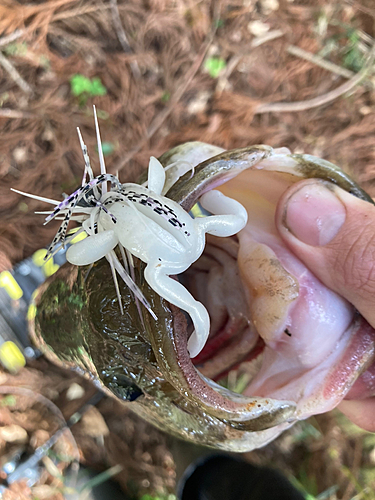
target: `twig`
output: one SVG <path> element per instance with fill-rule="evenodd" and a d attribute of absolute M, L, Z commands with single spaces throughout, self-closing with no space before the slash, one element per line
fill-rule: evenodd
<path fill-rule="evenodd" d="M 275 113 L 292 112 L 305 111 L 328 103 L 336 99 L 354 88 L 365 78 L 372 67 L 374 56 L 374 49 L 372 49 L 365 67 L 360 72 L 356 74 L 349 80 L 335 89 L 327 93 L 312 99 L 288 103 L 269 103 L 261 104 L 255 108 L 254 114 L 262 114 L 271 112 Z"/>
<path fill-rule="evenodd" d="M 89 5 L 84 7 L 80 7 L 75 9 L 67 10 L 63 12 L 57 13 L 53 16 L 51 22 L 53 22 L 61 20 L 65 20 L 73 17 L 77 17 L 86 14 L 99 11 L 103 11 L 111 9 L 113 7 L 109 4 L 104 4 L 102 5 Z M 128 4 L 117 6 L 118 10 L 124 10 L 128 9 Z"/>
<path fill-rule="evenodd" d="M 4 46 L 10 43 L 11 43 L 19 38 L 24 34 L 24 30 L 18 29 L 9 35 L 0 38 L 0 47 Z"/>
<path fill-rule="evenodd" d="M 254 38 L 251 42 L 251 48 L 255 48 L 263 44 L 278 38 L 284 35 L 284 31 L 276 29 L 278 30 L 273 30 L 261 36 Z"/>
<path fill-rule="evenodd" d="M 0 50 L 0 64 L 8 73 L 14 81 L 19 87 L 22 90 L 27 94 L 29 95 L 33 94 L 33 90 L 29 85 L 21 76 L 18 72 L 10 62 L 2 53 Z"/>
<path fill-rule="evenodd" d="M 125 32 L 120 18 L 117 0 L 110 0 L 111 6 L 112 17 L 115 28 L 120 42 L 125 53 L 131 53 L 132 51 Z"/>
<path fill-rule="evenodd" d="M 288 103 L 268 103 L 259 105 L 254 112 L 256 114 L 262 114 L 272 112 L 276 113 L 289 112 L 296 112 L 311 109 L 329 103 L 352 89 L 363 79 L 363 75 L 357 75 L 345 83 L 333 90 L 327 93 L 312 99 Z"/>
<path fill-rule="evenodd" d="M 111 10 L 113 23 L 120 43 L 125 53 L 134 53 L 130 45 L 120 18 L 119 10 L 117 0 L 111 0 Z M 131 61 L 130 65 L 133 75 L 136 80 L 140 78 L 141 74 L 137 61 Z"/>
<path fill-rule="evenodd" d="M 310 62 L 331 72 L 348 79 L 352 78 L 355 74 L 355 73 L 345 68 L 343 68 L 331 62 L 326 60 L 319 56 L 311 53 L 291 44 L 287 49 L 288 53 L 295 56 Z"/>
<path fill-rule="evenodd" d="M 81 15 L 98 11 L 107 10 L 111 8 L 111 6 L 107 4 L 108 5 L 90 5 L 83 7 L 81 7 L 74 9 L 67 10 L 53 15 L 51 22 L 53 22 L 61 20 L 65 20 L 73 17 L 77 17 Z"/>
<path fill-rule="evenodd" d="M 18 118 L 22 119 L 26 118 L 32 118 L 36 116 L 34 114 L 17 110 L 14 110 L 6 108 L 0 108 L 0 117 L 13 118 L 17 119 Z"/>
<path fill-rule="evenodd" d="M 171 113 L 177 103 L 186 91 L 203 62 L 209 48 L 213 41 L 217 28 L 217 20 L 219 19 L 220 7 L 220 2 L 215 2 L 216 11 L 214 17 L 212 30 L 206 37 L 194 62 L 187 73 L 183 78 L 184 82 L 181 86 L 177 85 L 177 89 L 172 96 L 169 102 L 169 106 L 156 117 L 153 122 L 147 130 L 144 138 L 122 159 L 114 166 L 114 171 L 121 171 L 124 167 L 142 148 L 147 142 L 157 131 Z"/>

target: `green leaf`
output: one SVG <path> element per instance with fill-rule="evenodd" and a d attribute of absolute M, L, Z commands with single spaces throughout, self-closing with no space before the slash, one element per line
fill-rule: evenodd
<path fill-rule="evenodd" d="M 7 395 L 3 397 L 0 403 L 1 406 L 6 407 L 10 407 L 15 406 L 16 402 L 16 400 L 15 396 L 11 395 Z"/>
<path fill-rule="evenodd" d="M 81 74 L 77 74 L 72 76 L 70 80 L 72 94 L 77 97 L 84 95 L 87 99 L 87 95 L 94 96 L 102 95 L 106 95 L 107 91 L 106 87 L 102 83 L 99 77 L 95 77 L 91 80 Z"/>
<path fill-rule="evenodd" d="M 0 107 L 2 107 L 4 103 L 8 101 L 9 97 L 10 97 L 8 92 L 3 92 L 5 93 L 0 94 Z"/>
<path fill-rule="evenodd" d="M 161 99 L 161 100 L 163 103 L 167 103 L 169 100 L 171 96 L 170 92 L 169 91 L 165 91 L 162 96 Z"/>
<path fill-rule="evenodd" d="M 24 42 L 20 42 L 22 43 L 14 42 L 16 43 L 11 43 L 6 46 L 4 50 L 5 54 L 9 56 L 24 56 L 27 52 L 28 48 L 26 43 Z"/>
<path fill-rule="evenodd" d="M 39 59 L 39 62 L 42 67 L 46 69 L 50 69 L 50 61 L 48 57 L 44 55 L 41 55 Z"/>
<path fill-rule="evenodd" d="M 71 90 L 72 94 L 75 96 L 79 96 L 86 92 L 90 93 L 91 87 L 91 83 L 90 79 L 80 74 L 77 74 L 70 78 Z"/>
<path fill-rule="evenodd" d="M 349 30 L 348 33 L 348 39 L 350 43 L 354 46 L 355 45 L 360 41 L 360 37 L 358 31 L 356 30 Z"/>
<path fill-rule="evenodd" d="M 362 68 L 364 64 L 365 60 L 365 58 L 363 54 L 359 51 L 357 47 L 353 47 L 352 49 L 347 52 L 343 59 L 343 65 L 347 68 L 352 70 L 355 72 L 359 72 Z"/>
<path fill-rule="evenodd" d="M 159 497 L 151 496 L 152 495 L 146 494 L 144 495 L 139 499 L 142 500 L 163 500 Z"/>
<path fill-rule="evenodd" d="M 113 466 L 105 471 L 98 474 L 91 479 L 87 482 L 81 487 L 78 489 L 79 493 L 81 493 L 86 490 L 89 490 L 94 487 L 103 483 L 120 472 L 121 472 L 123 468 L 120 464 Z"/>
<path fill-rule="evenodd" d="M 114 152 L 115 151 L 115 147 L 113 143 L 104 141 L 103 143 L 102 141 L 102 148 L 103 154 L 104 156 L 108 156 Z M 97 146 L 96 148 L 97 152 L 98 152 Z"/>
<path fill-rule="evenodd" d="M 226 66 L 226 63 L 224 59 L 220 57 L 211 57 L 207 59 L 206 59 L 204 67 L 212 78 L 217 78 Z"/>
<path fill-rule="evenodd" d="M 105 86 L 102 83 L 99 77 L 96 77 L 92 79 L 91 84 L 90 94 L 93 96 L 101 95 L 105 95 L 107 94 L 107 90 Z"/>

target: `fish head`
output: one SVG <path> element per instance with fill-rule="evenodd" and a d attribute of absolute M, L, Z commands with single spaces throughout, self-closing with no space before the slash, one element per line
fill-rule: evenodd
<path fill-rule="evenodd" d="M 302 179 L 316 178 L 332 186 L 337 186 L 370 203 L 372 199 L 336 165 L 308 155 L 295 155 L 285 148 L 276 149 L 266 146 L 255 146 L 229 151 L 197 142 L 178 146 L 159 158 L 166 171 L 166 196 L 178 203 L 195 217 L 204 216 L 198 201 L 207 190 L 217 189 L 240 202 L 248 210 L 247 226 L 236 236 L 229 238 L 208 237 L 205 252 L 186 272 L 176 277 L 209 312 L 211 323 L 210 335 L 202 352 L 195 358 L 190 358 L 186 344 L 193 330 L 190 318 L 181 310 L 165 301 L 147 285 L 143 277 L 144 263 L 135 260 L 135 281 L 156 314 L 157 320 L 136 302 L 132 294 L 124 285 L 121 290 L 125 315 L 120 315 L 109 268 L 102 260 L 89 270 L 66 265 L 38 290 L 35 300 L 36 314 L 30 324 L 30 332 L 36 344 L 53 361 L 76 370 L 96 381 L 106 393 L 119 399 L 141 416 L 165 431 L 188 440 L 223 450 L 248 451 L 265 445 L 297 421 L 333 409 L 349 394 L 356 381 L 374 361 L 375 331 L 345 299 L 323 285 L 283 243 L 275 226 L 275 212 L 279 200 L 291 186 Z M 184 175 L 176 171 L 180 161 L 191 166 Z"/>

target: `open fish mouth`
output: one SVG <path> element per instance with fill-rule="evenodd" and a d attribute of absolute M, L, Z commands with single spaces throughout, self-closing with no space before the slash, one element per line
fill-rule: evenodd
<path fill-rule="evenodd" d="M 195 200 L 193 193 L 200 194 L 211 186 L 218 187 L 226 195 L 239 201 L 248 211 L 248 224 L 236 237 L 224 239 L 209 236 L 204 255 L 183 274 L 182 279 L 195 298 L 204 304 L 209 312 L 211 320 L 210 336 L 202 352 L 190 362 L 183 339 L 188 331 L 175 332 L 174 354 L 180 371 L 180 382 L 171 381 L 181 391 L 188 387 L 194 391 L 195 398 L 205 405 L 215 389 L 208 380 L 220 380 L 228 371 L 236 369 L 249 378 L 243 393 L 243 397 L 266 398 L 273 410 L 261 411 L 268 416 L 242 421 L 241 426 L 257 430 L 328 411 L 337 406 L 346 395 L 358 377 L 374 360 L 375 331 L 346 300 L 323 285 L 292 253 L 283 243 L 274 225 L 276 204 L 290 186 L 303 177 L 317 177 L 340 186 L 357 196 L 370 202 L 371 198 L 334 165 L 307 155 L 293 155 L 285 147 L 278 150 L 254 147 L 227 153 L 222 153 L 200 165 L 196 174 L 208 179 L 206 186 L 193 178 L 176 184 L 168 194 L 189 210 Z M 185 145 L 184 159 L 191 162 L 188 150 L 192 145 Z M 169 153 L 168 161 L 175 161 L 182 149 L 175 155 Z M 176 367 L 171 371 L 165 366 L 168 373 L 177 374 Z M 217 172 L 211 178 L 205 170 Z M 217 409 L 218 403 L 212 400 L 212 408 Z M 199 148 L 204 146 L 194 145 L 194 155 Z M 230 169 L 231 162 L 237 165 Z"/>
<path fill-rule="evenodd" d="M 345 397 L 357 379 L 373 361 L 375 349 L 375 331 L 348 302 L 327 288 L 284 246 L 274 224 L 276 204 L 290 186 L 304 178 L 313 177 L 328 181 L 369 202 L 371 198 L 345 174 L 331 163 L 306 155 L 293 155 L 285 148 L 275 150 L 266 146 L 256 146 L 227 152 L 204 143 L 187 143 L 168 152 L 159 159 L 164 167 L 180 161 L 196 167 L 192 177 L 190 170 L 177 181 L 173 167 L 166 171 L 167 196 L 198 216 L 196 203 L 204 192 L 216 188 L 242 204 L 248 212 L 248 224 L 237 236 L 229 238 L 209 237 L 204 254 L 179 279 L 208 310 L 211 322 L 210 336 L 204 348 L 196 358 L 190 359 L 187 342 L 192 329 L 185 314 L 152 291 L 142 279 L 142 264 L 137 271 L 137 283 L 159 318 L 155 321 L 144 309 L 136 308 L 130 296 L 125 304 L 130 314 L 120 319 L 111 307 L 114 298 L 94 297 L 103 267 L 95 266 L 84 285 L 82 300 L 86 305 L 76 309 L 74 333 L 80 332 L 81 339 L 67 349 L 65 341 L 58 341 L 49 323 L 69 311 L 74 301 L 65 301 L 58 280 L 63 281 L 70 293 L 77 293 L 74 287 L 84 282 L 83 271 L 66 271 L 41 289 L 37 301 L 37 318 L 31 330 L 37 343 L 49 357 L 82 369 L 101 382 L 107 391 L 123 399 L 134 400 L 131 407 L 140 415 L 163 429 L 195 442 L 233 451 L 246 451 L 264 445 L 296 421 L 335 408 Z M 248 381 L 241 395 L 216 383 L 227 373 L 234 370 L 245 375 Z M 114 322 L 109 329 L 103 319 L 106 314 Z M 58 309 L 49 302 L 57 295 L 60 305 Z M 95 324 L 94 315 L 101 316 Z"/>

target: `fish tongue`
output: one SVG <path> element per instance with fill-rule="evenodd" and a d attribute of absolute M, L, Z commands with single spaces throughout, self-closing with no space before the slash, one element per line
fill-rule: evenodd
<path fill-rule="evenodd" d="M 248 299 L 252 321 L 260 335 L 266 343 L 274 341 L 284 331 L 290 305 L 298 298 L 299 286 L 297 279 L 285 270 L 274 252 L 267 246 L 258 242 L 253 238 L 249 229 L 245 228 L 240 235 L 240 248 L 238 258 L 238 264 Z"/>

